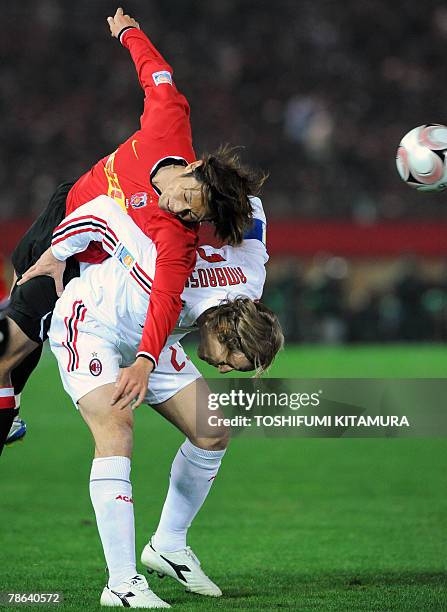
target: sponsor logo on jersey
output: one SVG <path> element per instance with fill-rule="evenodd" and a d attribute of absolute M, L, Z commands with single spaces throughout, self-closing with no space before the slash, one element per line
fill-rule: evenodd
<path fill-rule="evenodd" d="M 120 495 L 122 494 L 118 495 L 117 495 L 115 499 L 117 500 L 121 500 L 125 502 L 132 503 L 132 504 L 134 503 L 132 498 L 125 495 Z"/>
<path fill-rule="evenodd" d="M 147 205 L 148 194 L 145 192 L 138 192 L 140 193 L 133 194 L 130 198 L 130 199 L 129 203 L 132 208 L 137 209 L 144 207 Z"/>
<path fill-rule="evenodd" d="M 102 372 L 102 365 L 101 361 L 97 358 L 93 358 L 90 362 L 89 367 L 90 372 L 94 377 L 99 376 Z"/>
<path fill-rule="evenodd" d="M 170 84 L 172 87 L 172 76 L 170 72 L 168 71 L 159 71 L 152 74 L 153 79 L 156 86 L 157 86 L 161 84 Z"/>
<path fill-rule="evenodd" d="M 133 139 L 131 145 L 132 143 L 132 148 L 134 152 L 136 158 L 139 159 L 136 148 L 136 144 L 138 141 L 137 139 Z"/>
<path fill-rule="evenodd" d="M 114 169 L 114 165 L 115 157 L 117 151 L 114 151 L 109 157 L 104 167 L 105 176 L 106 176 L 108 184 L 108 188 L 107 195 L 113 198 L 121 207 L 127 214 L 125 199 L 124 193 L 120 185 L 119 179 Z"/>
<path fill-rule="evenodd" d="M 118 249 L 115 256 L 121 264 L 126 270 L 130 269 L 135 261 L 135 259 L 127 249 L 122 244 Z"/>

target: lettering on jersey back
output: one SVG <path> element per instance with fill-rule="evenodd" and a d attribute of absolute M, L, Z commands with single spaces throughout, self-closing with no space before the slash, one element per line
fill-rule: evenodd
<path fill-rule="evenodd" d="M 187 281 L 184 287 L 194 289 L 199 288 L 233 286 L 247 283 L 247 279 L 241 267 L 234 267 L 227 266 L 223 267 L 203 268 L 196 268 Z"/>

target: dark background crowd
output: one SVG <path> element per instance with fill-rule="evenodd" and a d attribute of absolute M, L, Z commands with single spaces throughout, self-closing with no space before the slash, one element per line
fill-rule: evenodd
<path fill-rule="evenodd" d="M 447 5 L 440 1 L 346 0 L 342 3 L 326 0 L 258 0 L 254 3 L 247 0 L 125 0 L 123 9 L 135 17 L 174 68 L 175 81 L 190 101 L 196 153 L 212 150 L 224 142 L 243 146 L 242 159 L 269 172 L 263 200 L 269 218 L 345 219 L 362 224 L 380 220 L 447 219 L 446 194 L 425 196 L 406 187 L 397 176 L 394 157 L 399 139 L 412 127 L 425 123 L 447 123 L 446 93 Z M 0 85 L 1 128 L 0 133 L 0 221 L 20 217 L 34 217 L 43 209 L 58 182 L 77 178 L 98 159 L 112 151 L 137 128 L 143 98 L 129 54 L 109 34 L 106 18 L 119 6 L 115 0 L 22 0 L 2 5 Z M 371 285 L 366 297 L 353 305 L 350 300 L 349 278 L 307 280 L 297 262 L 286 265 L 287 274 L 270 274 L 265 298 L 280 313 L 290 339 L 338 341 L 414 339 L 439 339 L 445 336 L 444 308 L 447 282 L 430 280 L 414 267 L 396 275 L 394 282 L 379 289 Z"/>
<path fill-rule="evenodd" d="M 271 173 L 264 197 L 270 216 L 342 217 L 367 220 L 416 216 L 447 216 L 447 207 L 440 205 L 439 197 L 428 199 L 404 189 L 395 176 L 394 157 L 399 138 L 410 128 L 425 122 L 447 122 L 445 103 L 446 82 L 447 6 L 439 1 L 412 2 L 377 0 L 347 0 L 341 4 L 328 0 L 256 0 L 169 0 L 126 0 L 124 10 L 134 15 L 174 67 L 176 81 L 191 103 L 196 152 L 213 149 L 222 141 L 245 146 L 244 158 Z M 114 12 L 117 2 L 109 0 L 22 0 L 2 5 L 0 104 L 1 111 L 0 218 L 39 212 L 57 182 L 77 177 L 101 156 L 109 153 L 136 128 L 143 98 L 128 53 L 110 38 L 105 17 Z"/>
<path fill-rule="evenodd" d="M 312 343 L 340 344 L 345 342 L 362 343 L 411 342 L 445 342 L 447 338 L 447 266 L 444 262 L 437 267 L 436 274 L 431 273 L 416 257 L 404 257 L 390 264 L 384 279 L 376 276 L 375 281 L 364 284 L 363 288 L 356 288 L 353 279 L 359 273 L 351 269 L 353 264 L 340 257 L 322 257 L 313 267 L 309 274 L 294 262 L 283 264 L 270 276 L 263 299 L 279 316 L 289 341 Z"/>

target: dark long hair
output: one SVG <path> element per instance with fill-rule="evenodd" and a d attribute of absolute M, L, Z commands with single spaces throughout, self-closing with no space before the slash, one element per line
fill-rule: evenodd
<path fill-rule="evenodd" d="M 267 177 L 264 173 L 242 165 L 235 148 L 228 145 L 223 145 L 215 153 L 202 155 L 203 164 L 194 169 L 191 174 L 202 184 L 202 190 L 209 212 L 210 221 L 214 224 L 216 236 L 231 245 L 237 245 L 241 243 L 246 230 L 250 228 L 252 221 L 252 207 L 248 196 L 255 196 L 259 194 L 261 188 Z"/>

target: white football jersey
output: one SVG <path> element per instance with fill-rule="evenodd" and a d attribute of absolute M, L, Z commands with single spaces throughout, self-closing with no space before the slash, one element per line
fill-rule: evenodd
<path fill-rule="evenodd" d="M 80 276 L 70 282 L 56 305 L 53 319 L 67 312 L 67 306 L 73 304 L 73 308 L 79 308 L 79 300 L 98 324 L 95 334 L 108 340 L 113 339 L 123 356 L 124 364 L 133 363 L 140 342 L 150 297 L 151 283 L 156 271 L 156 249 L 154 244 L 134 223 L 110 197 L 101 196 L 80 207 L 63 222 L 63 232 L 59 238 L 53 239 L 52 251 L 60 261 L 85 250 L 92 240 L 101 242 L 104 248 L 112 257 L 101 264 L 87 266 Z M 241 245 L 237 247 L 225 246 L 219 249 L 208 246 L 198 248 L 196 265 L 182 293 L 183 306 L 176 328 L 168 339 L 167 346 L 173 344 L 194 328 L 197 319 L 204 311 L 228 298 L 245 297 L 257 300 L 261 297 L 265 279 L 265 264 L 268 259 L 265 243 L 266 221 L 260 198 L 251 198 L 254 209 L 254 224 Z"/>
<path fill-rule="evenodd" d="M 265 244 L 266 230 L 266 219 L 261 200 L 252 196 L 251 201 L 254 211 L 254 221 L 253 228 L 241 245 L 236 247 L 226 246 L 217 249 L 207 245 L 198 248 L 195 268 L 187 282 L 182 295 L 183 307 L 174 333 L 169 338 L 168 343 L 178 341 L 187 333 L 194 329 L 195 323 L 199 316 L 208 309 L 219 304 L 226 299 L 234 299 L 240 297 L 247 297 L 257 301 L 261 298 L 266 276 L 265 265 L 268 260 L 268 256 Z"/>
<path fill-rule="evenodd" d="M 84 251 L 91 241 L 101 242 L 104 250 L 113 256 L 102 263 L 87 266 L 79 278 L 73 279 L 66 287 L 54 310 L 53 319 L 66 310 L 67 303 L 73 304 L 73 309 L 78 308 L 75 304 L 82 303 L 91 317 L 98 323 L 96 334 L 106 339 L 113 335 L 117 345 L 125 344 L 130 334 L 132 347 L 136 341 L 135 352 L 140 344 L 151 292 L 153 278 L 155 274 L 157 253 L 155 245 L 122 210 L 116 202 L 107 196 L 100 196 L 71 213 L 55 231 L 51 247 L 53 254 L 62 261 L 75 254 Z M 51 338 L 51 326 L 48 336 Z"/>

